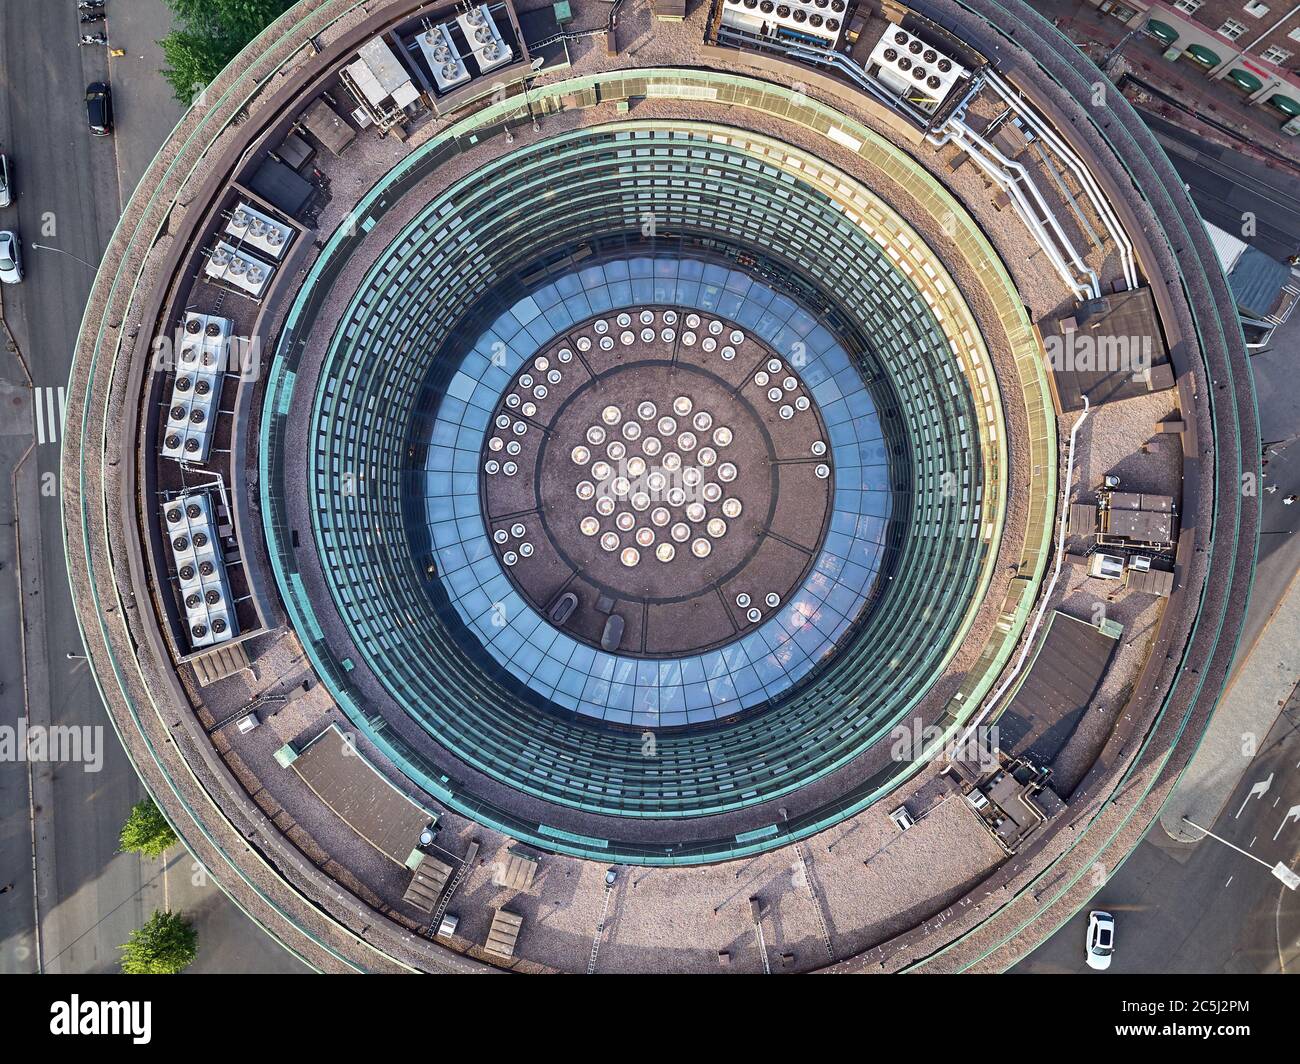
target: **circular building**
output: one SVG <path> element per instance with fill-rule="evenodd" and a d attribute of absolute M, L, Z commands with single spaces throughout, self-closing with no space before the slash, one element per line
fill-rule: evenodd
<path fill-rule="evenodd" d="M 159 805 L 233 898 L 289 948 L 320 969 L 448 969 L 487 963 L 532 970 L 738 969 L 1003 965 L 1087 895 L 1044 896 L 1027 918 L 1010 904 L 1034 883 L 1134 845 L 1203 728 L 1230 659 L 1253 560 L 1254 504 L 1234 487 L 1259 450 L 1235 310 L 1204 234 L 1182 223 L 1183 191 L 1126 102 L 1088 111 L 1086 62 L 1023 6 L 704 3 L 574 2 L 571 23 L 526 0 L 462 8 L 330 0 L 298 6 L 239 57 L 177 129 L 129 207 L 96 285 L 74 369 L 64 507 L 87 647 L 119 732 Z M 983 899 L 936 944 L 923 922 L 968 893 Z M 623 935 L 596 918 L 638 865 Z M 788 948 L 738 947 L 777 914 Z M 1030 41 L 993 46 L 995 27 L 1011 17 Z M 1096 811 L 1083 836 L 1058 833 L 1074 808 Z M 1152 422 L 1184 425 L 1149 447 Z M 754 892 L 734 897 L 742 857 Z"/>

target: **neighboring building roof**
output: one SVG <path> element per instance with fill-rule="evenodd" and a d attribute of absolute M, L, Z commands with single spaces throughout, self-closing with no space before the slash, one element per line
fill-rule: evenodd
<path fill-rule="evenodd" d="M 1281 298 L 1283 289 L 1290 279 L 1290 268 L 1254 247 L 1248 247 L 1239 258 L 1234 269 L 1228 274 L 1228 282 L 1238 306 L 1246 313 L 1258 317 L 1265 317 L 1275 310 Z"/>
<path fill-rule="evenodd" d="M 1226 274 L 1230 273 L 1243 253 L 1249 246 L 1245 241 L 1218 227 L 1207 221 L 1205 227 L 1209 235 L 1216 254 L 1223 269 Z"/>
<path fill-rule="evenodd" d="M 1273 312 L 1280 301 L 1282 290 L 1290 278 L 1290 267 L 1275 259 L 1230 233 L 1206 221 L 1205 226 L 1240 310 L 1255 317 L 1263 317 Z"/>

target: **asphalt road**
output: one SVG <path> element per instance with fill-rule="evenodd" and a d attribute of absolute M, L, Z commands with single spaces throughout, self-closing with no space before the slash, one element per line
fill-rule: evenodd
<path fill-rule="evenodd" d="M 114 0 L 109 6 L 109 40 L 127 54 L 111 60 L 103 47 L 78 47 L 79 24 L 74 0 L 7 0 L 0 8 L 0 147 L 12 160 L 17 203 L 0 213 L 0 227 L 19 230 L 24 246 L 26 281 L 3 291 L 4 319 L 21 355 L 0 355 L 0 493 L 0 620 L 6 644 L 0 656 L 0 725 L 16 725 L 26 712 L 30 723 L 83 727 L 103 763 L 93 772 L 83 763 L 37 764 L 5 761 L 0 769 L 0 972 L 92 972 L 117 970 L 118 947 L 155 907 L 171 906 L 192 915 L 199 929 L 200 955 L 192 970 L 291 971 L 303 968 L 237 910 L 179 847 L 166 862 L 150 863 L 116 852 L 121 823 L 143 791 L 109 723 L 85 662 L 66 579 L 57 488 L 63 392 L 86 297 L 123 202 L 181 112 L 157 72 L 162 60 L 153 42 L 170 20 L 162 0 Z M 111 80 L 116 104 L 116 135 L 99 139 L 88 134 L 83 96 L 87 83 Z"/>
<path fill-rule="evenodd" d="M 1255 160 L 1200 138 L 1194 134 L 1156 116 L 1144 113 L 1144 118 L 1162 144 L 1179 174 L 1188 185 L 1192 198 L 1205 219 L 1234 235 L 1242 235 L 1243 215 L 1248 211 L 1255 216 L 1256 234 L 1241 237 L 1281 262 L 1300 251 L 1300 180 Z"/>
<path fill-rule="evenodd" d="M 1089 908 L 1107 910 L 1116 918 L 1116 950 L 1110 971 L 1130 973 L 1271 973 L 1300 971 L 1300 891 L 1290 891 L 1263 866 L 1211 838 L 1186 846 L 1174 843 L 1157 827 L 1092 899 Z M 1211 830 L 1271 866 L 1281 860 L 1294 870 L 1300 863 L 1300 751 L 1300 699 L 1294 694 Z M 1019 973 L 1087 972 L 1083 954 L 1087 919 L 1086 909 L 1012 970 Z M 1267 780 L 1267 790 L 1251 796 Z"/>

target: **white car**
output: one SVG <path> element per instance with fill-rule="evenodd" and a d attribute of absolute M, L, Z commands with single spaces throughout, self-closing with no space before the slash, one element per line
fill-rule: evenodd
<path fill-rule="evenodd" d="M 21 282 L 23 278 L 23 274 L 21 258 L 21 241 L 14 231 L 0 231 L 0 282 L 14 284 Z"/>
<path fill-rule="evenodd" d="M 1089 915 L 1085 959 L 1089 967 L 1098 970 L 1104 970 L 1109 967 L 1114 949 L 1114 917 L 1105 911 L 1092 911 Z"/>

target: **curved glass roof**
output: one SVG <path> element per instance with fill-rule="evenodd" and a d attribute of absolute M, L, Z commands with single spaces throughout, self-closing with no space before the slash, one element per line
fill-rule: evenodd
<path fill-rule="evenodd" d="M 862 187 L 806 153 L 736 129 L 693 123 L 622 123 L 550 137 L 496 160 L 428 203 L 391 243 L 361 283 L 331 342 L 313 409 L 312 501 L 319 558 L 338 612 L 357 650 L 400 705 L 443 746 L 483 773 L 529 795 L 586 810 L 637 816 L 695 816 L 759 803 L 844 764 L 928 691 L 970 619 L 990 542 L 983 503 L 985 467 L 970 383 L 976 340 L 953 312 L 963 304 L 913 233 L 884 248 L 869 237 L 884 211 Z M 821 326 L 850 344 L 859 373 L 876 380 L 878 412 L 891 463 L 894 563 L 878 602 L 797 690 L 758 713 L 708 729 L 661 734 L 654 761 L 647 764 L 637 732 L 593 734 L 590 725 L 543 711 L 548 703 L 502 670 L 488 670 L 466 653 L 463 628 L 451 607 L 437 608 L 442 585 L 432 574 L 426 514 L 409 512 L 411 449 L 420 470 L 426 464 L 411 422 L 437 409 L 457 358 L 454 347 L 483 297 L 521 288 L 530 263 L 565 260 L 604 238 L 638 239 L 649 214 L 660 240 L 751 261 L 817 312 Z M 345 477 L 364 469 L 364 490 L 345 490 Z M 551 328 L 529 323 L 539 342 Z"/>
<path fill-rule="evenodd" d="M 426 455 L 423 498 L 437 571 L 458 614 L 497 662 L 541 698 L 596 719 L 642 727 L 678 726 L 719 719 L 774 699 L 803 679 L 838 643 L 864 606 L 880 572 L 893 499 L 884 439 L 874 403 L 843 345 L 800 304 L 739 270 L 694 259 L 662 256 L 612 260 L 564 274 L 516 300 L 482 331 L 447 386 L 433 426 Z M 693 656 L 652 660 L 598 651 L 553 626 L 517 592 L 490 546 L 479 500 L 478 458 L 494 405 L 517 371 L 554 337 L 595 314 L 653 304 L 669 304 L 718 314 L 755 332 L 777 350 L 801 352 L 801 373 L 824 414 L 836 480 L 830 531 L 807 579 L 762 625 L 729 645 Z"/>
<path fill-rule="evenodd" d="M 553 811 L 550 826 L 505 796 L 513 791 L 601 817 L 695 817 L 747 807 L 793 791 L 848 763 L 914 706 L 945 666 L 973 618 L 998 543 L 1001 495 L 1000 399 L 978 327 L 944 266 L 887 204 L 859 182 L 809 152 L 723 124 L 692 121 L 626 121 L 553 137 L 487 164 L 427 204 L 365 277 L 331 347 L 312 406 L 311 504 L 319 507 L 316 560 L 292 550 L 279 494 L 286 491 L 284 429 L 299 407 L 298 363 L 330 285 L 374 224 L 426 175 L 480 140 L 473 126 L 500 133 L 498 107 L 426 141 L 367 194 L 310 272 L 279 341 L 267 396 L 262 455 L 264 513 L 280 590 L 313 661 L 349 718 L 431 795 L 480 821 L 562 851 L 656 863 L 689 862 L 767 850 L 790 832 L 806 835 L 859 809 L 898 765 L 785 824 L 714 840 L 706 823 L 677 840 Z M 883 391 L 876 399 L 896 492 L 889 546 L 898 558 L 876 606 L 795 692 L 742 719 L 659 733 L 655 758 L 646 758 L 638 735 L 526 709 L 538 701 L 511 677 L 473 667 L 444 623 L 451 608 L 431 610 L 426 520 L 402 525 L 406 454 L 415 443 L 375 406 L 432 414 L 442 396 L 416 380 L 412 362 L 433 358 L 476 299 L 520 284 L 519 265 L 582 258 L 611 236 L 626 247 L 648 218 L 661 222 L 656 243 L 730 260 L 801 299 Z M 728 75 L 674 69 L 559 83 L 552 103 L 563 109 L 597 102 L 589 83 L 600 80 L 602 97 L 694 95 L 693 81 L 716 82 L 716 98 L 832 133 L 816 106 L 793 106 L 790 91 Z M 389 708 L 362 697 L 353 675 L 358 653 L 410 716 L 458 758 L 510 788 L 495 793 L 456 776 L 456 765 L 388 726 Z M 856 149 L 929 210 L 952 212 L 956 204 L 903 155 L 855 124 Z M 1003 271 L 966 218 L 954 238 L 992 276 L 998 318 L 1019 331 L 1023 318 Z M 318 562 L 351 633 L 345 644 L 327 629 L 303 579 Z M 982 690 L 999 650 L 1019 627 L 1019 612 L 962 689 Z M 343 480 L 364 468 L 365 491 L 343 492 Z"/>

